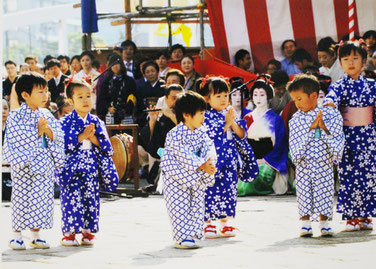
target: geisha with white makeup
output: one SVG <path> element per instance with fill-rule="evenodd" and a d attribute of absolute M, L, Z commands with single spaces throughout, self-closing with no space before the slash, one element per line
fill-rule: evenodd
<path fill-rule="evenodd" d="M 251 88 L 250 93 L 255 109 L 244 117 L 247 123 L 248 131 L 248 141 L 252 147 L 259 166 L 259 176 L 252 182 L 239 182 L 238 189 L 239 196 L 250 195 L 285 194 L 288 189 L 287 164 L 288 152 L 288 148 L 284 125 L 282 118 L 269 107 L 269 101 L 274 97 L 274 90 L 267 75 L 260 75 Z"/>
<path fill-rule="evenodd" d="M 231 104 L 234 109 L 235 115 L 236 113 L 236 120 L 240 120 L 244 118 L 244 116 L 248 114 L 251 110 L 243 106 L 242 107 L 241 98 L 241 94 L 243 94 L 243 101 L 248 99 L 247 93 L 242 91 L 243 90 L 239 90 L 237 91 L 236 91 L 230 95 Z M 231 91 L 240 86 L 244 84 L 244 81 L 240 79 L 242 78 L 240 77 L 236 77 L 234 78 L 236 79 L 231 82 Z M 242 113 L 242 109 L 243 111 L 243 116 Z"/>

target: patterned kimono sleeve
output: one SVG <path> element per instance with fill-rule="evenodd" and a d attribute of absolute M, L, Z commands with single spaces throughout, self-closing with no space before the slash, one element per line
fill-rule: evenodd
<path fill-rule="evenodd" d="M 49 125 L 53 134 L 53 140 L 50 140 L 47 136 L 48 149 L 51 153 L 55 166 L 55 168 L 59 169 L 63 167 L 65 163 L 64 139 L 64 132 L 63 132 L 61 127 L 61 123 L 57 120 L 51 115 L 48 115 L 47 118 L 49 122 Z"/>
<path fill-rule="evenodd" d="M 160 166 L 166 178 L 170 178 L 172 182 L 173 181 L 188 188 L 190 188 L 197 184 L 202 177 L 205 172 L 197 170 L 199 166 L 205 162 L 205 159 L 199 157 L 192 152 L 191 153 L 174 137 L 172 132 L 169 132 L 166 139 L 165 148 L 165 152 L 162 158 L 161 166 Z"/>
<path fill-rule="evenodd" d="M 95 134 L 97 138 L 100 145 L 100 150 L 103 155 L 111 157 L 113 153 L 113 149 L 109 139 L 105 125 L 102 121 L 97 118 L 96 126 L 96 130 Z"/>
<path fill-rule="evenodd" d="M 338 107 L 341 101 L 342 83 L 341 85 L 340 81 L 331 85 L 328 89 L 328 93 L 325 98 L 323 104 L 333 103 Z"/>
<path fill-rule="evenodd" d="M 314 138 L 314 134 L 315 130 L 313 130 L 309 131 L 309 125 L 305 126 L 299 121 L 298 117 L 293 117 L 289 122 L 290 136 L 289 140 L 290 146 L 290 151 L 292 158 L 293 164 L 298 165 L 300 161 L 304 159 L 306 152 L 306 148 L 309 142 Z"/>
<path fill-rule="evenodd" d="M 327 115 L 323 117 L 324 119 L 324 123 L 328 130 L 330 134 L 326 134 L 323 130 L 322 133 L 322 138 L 328 146 L 333 158 L 334 163 L 338 164 L 342 157 L 342 153 L 344 148 L 345 141 L 345 137 L 343 131 L 343 121 L 342 117 L 340 113 L 337 109 L 327 108 L 326 110 L 328 111 Z"/>
<path fill-rule="evenodd" d="M 36 157 L 39 151 L 38 138 L 38 133 L 37 128 L 33 128 L 29 129 L 28 127 L 23 125 L 21 121 L 18 121 L 18 111 L 12 111 L 9 115 L 6 124 L 6 131 L 4 141 L 4 158 L 12 167 L 16 171 L 26 166 L 31 164 Z"/>
<path fill-rule="evenodd" d="M 71 154 L 77 151 L 80 144 L 78 141 L 78 134 L 77 136 L 76 131 L 72 126 L 72 114 L 70 114 L 62 119 L 61 124 L 64 135 L 65 150 L 67 154 Z"/>
<path fill-rule="evenodd" d="M 217 156 L 214 144 L 212 140 L 205 134 L 205 142 L 204 142 L 208 148 L 208 151 L 205 157 L 205 160 L 210 160 L 215 165 L 217 161 Z M 214 175 L 211 175 L 205 172 L 204 172 L 202 176 L 201 182 L 204 187 L 211 186 L 213 186 L 215 182 L 215 178 Z"/>
<path fill-rule="evenodd" d="M 246 120 L 242 119 L 243 120 L 236 120 L 236 122 L 239 126 L 240 127 L 244 130 L 244 137 L 238 137 L 242 140 L 247 140 L 247 124 Z M 234 134 L 235 136 L 235 133 Z"/>

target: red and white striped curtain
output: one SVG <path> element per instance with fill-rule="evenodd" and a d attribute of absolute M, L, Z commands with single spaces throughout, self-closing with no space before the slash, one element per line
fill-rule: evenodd
<path fill-rule="evenodd" d="M 245 49 L 250 51 L 253 62 L 252 67 L 258 72 L 262 72 L 270 59 L 283 60 L 281 48 L 282 42 L 287 39 L 294 39 L 300 47 L 309 51 L 312 56 L 316 58 L 316 44 L 322 37 L 331 36 L 336 42 L 349 33 L 349 13 L 348 0 L 206 0 L 208 8 L 210 21 L 214 39 L 216 55 L 223 60 L 234 63 L 234 56 L 237 50 Z M 355 4 L 354 24 L 355 28 L 355 35 L 360 35 L 369 30 L 376 30 L 376 0 L 354 0 Z"/>

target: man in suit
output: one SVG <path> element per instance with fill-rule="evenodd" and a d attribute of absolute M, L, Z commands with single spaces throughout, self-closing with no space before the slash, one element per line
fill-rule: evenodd
<path fill-rule="evenodd" d="M 137 65 L 135 57 L 135 55 L 137 52 L 137 47 L 135 43 L 130 40 L 126 40 L 121 43 L 122 54 L 122 58 L 124 62 L 124 66 L 126 67 L 127 71 L 127 75 L 135 79 L 136 80 L 142 78 L 142 75 L 140 69 Z"/>
<path fill-rule="evenodd" d="M 50 72 L 53 77 L 48 81 L 48 86 L 49 90 L 51 93 L 51 102 L 56 102 L 56 99 L 60 96 L 64 96 L 65 94 L 64 92 L 65 86 L 64 82 L 68 77 L 61 72 L 60 65 L 61 67 L 59 60 L 55 59 L 51 59 L 47 64 L 47 68 Z"/>

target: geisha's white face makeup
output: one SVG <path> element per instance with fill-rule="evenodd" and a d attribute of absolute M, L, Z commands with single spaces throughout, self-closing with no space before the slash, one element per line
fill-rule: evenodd
<path fill-rule="evenodd" d="M 258 108 L 266 108 L 268 107 L 268 103 L 266 91 L 262 88 L 255 88 L 253 92 L 253 101 L 257 109 Z"/>
<path fill-rule="evenodd" d="M 323 104 L 324 98 L 325 100 L 325 95 L 324 91 L 320 90 L 319 92 L 318 101 L 316 101 L 320 104 Z"/>
<path fill-rule="evenodd" d="M 239 109 L 241 106 L 241 91 L 237 91 L 232 94 L 231 95 L 231 103 L 233 107 Z"/>

